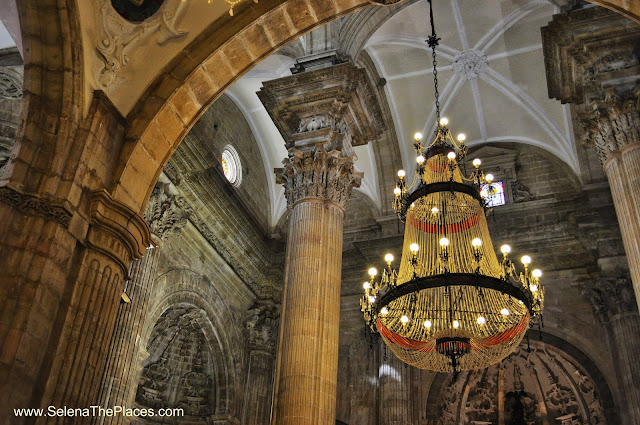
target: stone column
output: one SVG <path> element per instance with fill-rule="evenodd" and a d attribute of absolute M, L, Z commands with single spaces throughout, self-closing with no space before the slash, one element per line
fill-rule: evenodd
<path fill-rule="evenodd" d="M 609 182 L 630 269 L 637 302 L 640 306 L 640 190 L 640 103 L 640 66 L 635 49 L 640 43 L 640 26 L 609 10 L 595 7 L 553 16 L 553 20 L 542 32 L 549 97 L 575 104 L 581 131 L 579 138 L 583 145 L 595 147 Z"/>
<path fill-rule="evenodd" d="M 640 305 L 640 113 L 640 86 L 633 90 L 625 92 L 617 92 L 613 89 L 607 90 L 607 97 L 602 101 L 593 101 L 589 107 L 593 110 L 579 114 L 583 131 L 581 137 L 583 143 L 596 148 L 609 183 L 620 228 L 625 252 L 629 261 L 629 267 L 638 305 Z"/>
<path fill-rule="evenodd" d="M 111 336 L 117 309 L 132 252 L 137 253 L 142 249 L 138 241 L 149 241 L 148 228 L 142 219 L 115 201 L 104 191 L 96 191 L 90 195 L 91 222 L 84 250 L 80 251 L 76 257 L 76 268 L 75 283 L 63 303 L 59 320 L 63 321 L 57 341 L 50 356 L 51 362 L 47 376 L 40 389 L 41 407 L 53 406 L 87 407 L 95 404 L 101 375 L 108 352 L 108 342 Z M 58 423 L 59 418 L 39 418 L 36 423 Z M 65 418 L 65 423 L 76 423 L 81 419 Z M 11 404 L 10 391 L 2 395 Z"/>
<path fill-rule="evenodd" d="M 158 183 L 151 196 L 145 214 L 145 218 L 156 241 L 156 246 L 148 248 L 142 259 L 132 262 L 129 273 L 129 278 L 125 283 L 123 299 L 119 306 L 115 328 L 110 344 L 106 366 L 100 389 L 99 404 L 107 409 L 117 406 L 133 407 L 143 361 L 149 356 L 141 336 L 150 296 L 156 276 L 159 257 L 167 238 L 180 232 L 188 222 L 191 209 L 180 196 L 171 195 L 168 183 Z M 119 415 L 111 417 L 104 416 L 94 417 L 94 423 L 120 425 L 130 422 L 130 418 Z"/>
<path fill-rule="evenodd" d="M 640 423 L 640 389 L 637 384 L 640 380 L 640 329 L 640 319 L 631 283 L 626 275 L 598 277 L 582 291 L 589 300 L 597 317 L 602 321 L 610 340 L 613 344 L 612 351 L 626 406 L 622 406 L 620 412 L 624 424 L 633 424 Z"/>
<path fill-rule="evenodd" d="M 150 242 L 149 228 L 140 215 L 112 197 L 104 187 L 113 175 L 110 168 L 117 162 L 107 160 L 112 152 L 120 152 L 125 126 L 123 118 L 104 96 L 98 93 L 82 123 L 71 140 L 63 139 L 68 134 L 58 127 L 60 139 L 51 143 L 51 153 L 30 150 L 23 138 L 15 148 L 3 172 L 0 187 L 0 229 L 0 369 L 0 416 L 17 425 L 27 421 L 13 416 L 14 408 L 87 407 L 95 404 L 117 312 L 130 262 L 142 256 Z M 41 417 L 31 423 L 87 423 L 80 417 Z M 28 186 L 20 183 L 26 163 L 43 173 L 29 172 Z"/>
<path fill-rule="evenodd" d="M 381 114 L 363 71 L 349 63 L 345 63 L 266 82 L 258 95 L 283 136 L 289 152 L 282 169 L 276 170 L 278 184 L 283 183 L 290 213 L 281 324 L 277 364 L 276 390 L 273 423 L 279 425 L 334 425 L 336 418 L 336 400 L 343 222 L 346 203 L 353 187 L 359 186 L 362 175 L 354 170 L 355 155 L 352 146 L 364 144 L 378 136 L 382 125 Z"/>
<path fill-rule="evenodd" d="M 245 325 L 248 333 L 249 349 L 249 363 L 245 388 L 242 424 L 268 425 L 270 422 L 273 397 L 273 384 L 279 313 L 279 307 L 271 300 L 258 300 L 249 311 L 249 318 Z"/>
<path fill-rule="evenodd" d="M 310 424 L 335 424 L 342 251 L 342 240 L 344 208 L 352 187 L 359 185 L 360 177 L 353 169 L 352 157 L 341 158 L 338 151 L 327 152 L 320 146 L 307 151 L 294 150 L 283 171 L 278 177 L 278 182 L 285 183 L 285 190 L 290 203 L 293 207 L 290 218 L 283 299 L 283 313 L 279 355 L 279 381 L 276 405 L 275 423 L 295 425 Z"/>
<path fill-rule="evenodd" d="M 382 361 L 379 371 L 380 390 L 379 421 L 379 425 L 402 425 L 419 423 L 413 416 L 413 407 L 411 390 L 412 384 L 410 367 L 401 361 L 387 348 L 385 357 L 385 348 L 383 343 L 380 348 L 383 352 L 380 357 Z"/>

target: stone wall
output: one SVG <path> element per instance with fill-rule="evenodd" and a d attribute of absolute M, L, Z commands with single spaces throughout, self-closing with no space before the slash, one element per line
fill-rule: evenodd
<path fill-rule="evenodd" d="M 211 163 L 218 172 L 222 172 L 221 163 L 221 156 L 225 146 L 230 145 L 234 147 L 238 153 L 242 167 L 242 183 L 237 187 L 228 185 L 251 214 L 266 234 L 270 231 L 269 220 L 271 213 L 270 194 L 268 180 L 276 181 L 271 169 L 268 175 L 263 164 L 264 163 L 260 149 L 251 129 L 243 114 L 230 97 L 222 96 L 209 108 L 193 127 L 189 134 L 200 139 L 203 145 L 208 147 L 211 153 Z"/>
<path fill-rule="evenodd" d="M 560 341 L 566 341 L 588 355 L 595 366 L 604 388 L 610 388 L 613 399 L 607 399 L 607 409 L 613 404 L 621 408 L 621 396 L 614 365 L 614 349 L 609 342 L 608 325 L 602 323 L 586 293 L 598 276 L 624 274 L 628 269 L 609 188 L 597 173 L 583 184 L 578 177 L 558 159 L 535 147 L 519 144 L 496 144 L 470 150 L 469 158 L 481 157 L 483 162 L 498 167 L 496 174 L 502 172 L 530 195 L 496 208 L 489 214 L 488 223 L 496 252 L 504 242 L 512 246 L 513 259 L 519 264 L 520 256 L 530 254 L 535 266 L 542 269 L 545 288 L 544 332 Z M 343 254 L 343 277 L 341 319 L 341 350 L 339 392 L 340 421 L 350 424 L 359 423 L 354 405 L 364 406 L 381 402 L 384 396 L 378 388 L 381 370 L 386 367 L 377 342 L 373 341 L 370 349 L 358 300 L 362 293 L 362 283 L 370 266 L 382 267 L 384 253 L 391 252 L 398 258 L 402 245 L 402 233 L 385 237 L 366 231 L 351 235 L 355 242 Z M 424 409 L 429 407 L 426 396 L 418 391 L 411 397 L 412 409 L 405 412 L 407 423 L 425 423 Z M 365 389 L 368 395 L 357 394 L 355 388 L 364 388 L 357 374 L 365 374 L 371 381 Z M 490 153 L 498 154 L 497 158 L 487 157 Z M 386 423 L 381 416 L 376 423 Z M 358 373 L 348 372 L 356 367 Z M 431 397 L 431 404 L 437 402 Z"/>
<path fill-rule="evenodd" d="M 18 133 L 22 103 L 23 67 L 21 64 L 16 64 L 17 51 L 13 49 L 0 50 L 0 175 L 7 162 Z"/>

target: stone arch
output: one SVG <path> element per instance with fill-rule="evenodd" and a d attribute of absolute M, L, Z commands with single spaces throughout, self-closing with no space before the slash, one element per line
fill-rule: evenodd
<path fill-rule="evenodd" d="M 147 345 L 155 325 L 164 312 L 175 306 L 186 305 L 194 307 L 203 311 L 210 325 L 202 327 L 211 351 L 214 365 L 216 385 L 215 406 L 214 415 L 230 415 L 238 418 L 240 414 L 242 391 L 241 392 L 242 367 L 244 360 L 242 345 L 242 326 L 235 330 L 232 324 L 241 322 L 236 313 L 231 310 L 210 281 L 204 276 L 190 269 L 173 269 L 157 278 L 141 334 L 143 346 Z"/>
<path fill-rule="evenodd" d="M 22 108 L 19 130 L 9 163 L 5 168 L 3 181 L 10 179 L 14 185 L 23 187 L 26 192 L 45 192 L 49 194 L 66 195 L 59 193 L 61 178 L 67 166 L 67 159 L 71 153 L 71 142 L 81 122 L 83 98 L 83 73 L 81 45 L 78 39 L 80 32 L 75 2 L 71 0 L 17 0 L 16 5 L 20 22 L 21 40 L 24 65 L 24 76 Z"/>
<path fill-rule="evenodd" d="M 214 413 L 216 396 L 217 380 L 212 378 L 219 376 L 211 348 L 212 325 L 203 310 L 189 303 L 180 303 L 170 307 L 163 312 L 154 325 L 147 347 L 150 356 L 144 361 L 139 384 L 136 393 L 136 404 L 145 408 L 182 408 L 186 416 L 197 417 L 207 417 Z"/>
<path fill-rule="evenodd" d="M 553 375 L 554 371 L 566 375 L 565 378 L 555 377 L 561 391 L 574 393 L 577 412 L 589 402 L 577 392 L 593 386 L 589 390 L 594 396 L 588 400 L 601 411 L 601 424 L 618 424 L 619 420 L 610 387 L 599 368 L 581 349 L 562 339 L 544 332 L 529 332 L 532 355 L 545 356 L 549 358 L 539 362 L 543 369 Z M 494 376 L 499 367 L 508 370 L 507 363 L 511 365 L 513 373 L 513 365 L 518 363 L 517 359 L 528 357 L 527 342 L 523 341 L 517 350 L 504 361 L 485 370 L 461 373 L 457 381 L 452 381 L 452 374 L 437 373 L 428 394 L 426 415 L 436 423 L 451 423 L 441 420 L 448 417 L 456 423 L 462 423 L 463 418 L 473 404 L 467 401 L 476 395 L 487 394 L 496 389 Z M 457 411 L 442 412 L 443 404 L 457 405 Z M 541 374 L 532 370 L 521 370 L 522 376 Z M 590 414 L 589 419 L 594 419 L 599 414 L 582 411 L 579 415 Z M 547 414 L 553 414 L 553 402 L 549 403 L 545 400 L 545 405 L 551 406 Z M 538 385 L 542 388 L 545 377 L 537 377 Z M 534 398 L 526 384 L 521 388 Z M 481 418 L 467 416 L 467 420 L 486 420 Z M 457 389 L 451 390 L 451 385 L 459 385 Z M 484 400 L 484 406 L 492 403 L 488 400 Z M 475 395 L 473 388 L 479 388 Z M 456 399 L 458 395 L 462 395 L 460 400 Z M 511 375 L 508 379 L 515 379 Z"/>
<path fill-rule="evenodd" d="M 165 72 L 154 81 L 127 117 L 131 125 L 127 133 L 124 148 L 109 189 L 114 197 L 136 211 L 142 211 L 164 166 L 185 135 L 210 104 L 218 98 L 227 87 L 260 61 L 304 33 L 332 20 L 370 5 L 366 0 L 287 0 L 280 2 L 261 2 L 238 11 L 233 18 L 225 17 L 217 21 L 218 25 L 209 27 L 166 67 Z"/>

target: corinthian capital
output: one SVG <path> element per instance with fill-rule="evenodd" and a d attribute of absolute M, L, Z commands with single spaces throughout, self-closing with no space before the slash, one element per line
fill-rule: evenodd
<path fill-rule="evenodd" d="M 589 110 L 579 115 L 582 131 L 579 139 L 583 145 L 592 146 L 596 148 L 600 160 L 603 164 L 610 157 L 612 153 L 629 145 L 640 142 L 640 85 L 633 90 L 621 93 L 615 92 L 613 88 L 607 90 L 604 100 L 592 101 Z"/>
<path fill-rule="evenodd" d="M 327 152 L 322 144 L 318 144 L 314 148 L 302 151 L 295 148 L 289 149 L 289 156 L 283 162 L 284 168 L 276 169 L 276 183 L 284 185 L 286 198 L 290 208 L 302 199 L 311 198 L 319 198 L 336 204 L 344 208 L 353 187 L 359 187 L 363 174 L 354 170 L 354 160 L 353 156 L 341 157 L 341 151 L 335 150 Z"/>
<path fill-rule="evenodd" d="M 588 283 L 582 290 L 583 295 L 588 299 L 596 316 L 602 321 L 607 321 L 617 315 L 629 312 L 637 311 L 636 303 L 632 285 L 630 280 L 627 274 L 622 273 L 617 276 L 597 276 L 593 281 Z"/>

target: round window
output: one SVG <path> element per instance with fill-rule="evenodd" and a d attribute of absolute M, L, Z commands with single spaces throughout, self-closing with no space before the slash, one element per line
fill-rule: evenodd
<path fill-rule="evenodd" d="M 111 0 L 112 5 L 114 8 L 122 17 L 131 22 L 142 22 L 154 14 L 160 8 L 164 1 L 165 0 Z"/>
<path fill-rule="evenodd" d="M 223 172 L 228 181 L 235 186 L 239 186 L 241 182 L 242 173 L 242 169 L 238 153 L 231 145 L 227 145 L 224 149 L 222 153 L 221 162 Z"/>

